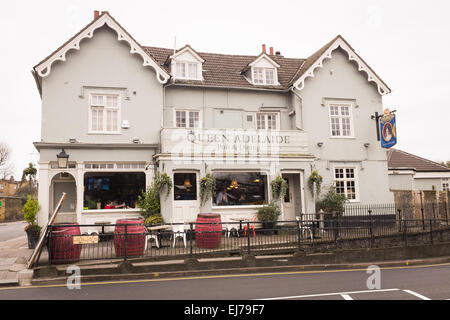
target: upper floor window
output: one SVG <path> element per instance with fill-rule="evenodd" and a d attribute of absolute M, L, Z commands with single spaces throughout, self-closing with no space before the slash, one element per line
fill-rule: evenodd
<path fill-rule="evenodd" d="M 336 193 L 340 195 L 344 195 L 349 201 L 357 201 L 358 197 L 357 190 L 357 186 L 356 167 L 340 167 L 338 168 L 334 168 L 334 179 L 335 183 Z"/>
<path fill-rule="evenodd" d="M 175 126 L 178 128 L 199 128 L 200 126 L 200 113 L 199 111 L 177 110 L 175 112 Z"/>
<path fill-rule="evenodd" d="M 275 85 L 275 68 L 270 68 L 254 67 L 253 70 L 253 80 L 254 84 L 273 85 Z"/>
<path fill-rule="evenodd" d="M 262 130 L 274 130 L 278 129 L 278 114 L 276 113 L 257 113 L 256 116 L 256 125 L 257 129 Z"/>
<path fill-rule="evenodd" d="M 3 190 L 4 188 L 3 184 L 0 184 L 0 190 Z"/>
<path fill-rule="evenodd" d="M 178 61 L 174 63 L 175 68 L 174 77 L 177 78 L 186 79 L 201 80 L 201 77 L 199 77 L 199 64 L 194 62 L 190 62 Z"/>
<path fill-rule="evenodd" d="M 94 133 L 119 133 L 120 121 L 120 95 L 112 94 L 92 94 L 90 98 L 90 102 L 89 121 L 90 119 L 89 128 L 89 132 Z"/>
<path fill-rule="evenodd" d="M 353 124 L 351 104 L 330 104 L 329 107 L 330 124 L 331 134 L 332 137 L 353 137 Z"/>

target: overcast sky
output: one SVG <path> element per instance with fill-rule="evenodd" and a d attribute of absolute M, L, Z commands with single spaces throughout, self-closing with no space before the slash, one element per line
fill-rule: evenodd
<path fill-rule="evenodd" d="M 24 1 L 1 1 L 0 8 L 0 25 L 2 32 L 0 47 L 0 89 L 2 98 L 0 102 L 0 142 L 7 142 L 13 150 L 16 179 L 31 160 L 37 163 L 38 154 L 32 143 L 40 140 L 41 101 L 31 71 L 33 67 L 92 20 L 94 10 L 107 11 L 142 45 L 173 48 L 175 35 L 177 48 L 189 43 L 196 51 L 220 53 L 258 55 L 261 51 L 261 44 L 272 46 L 284 56 L 306 58 L 338 34 L 342 35 L 358 53 L 392 89 L 392 93 L 384 96 L 384 107 L 397 110 L 398 148 L 435 161 L 450 160 L 450 1 L 286 1 L 233 1 L 166 1 L 75 1 Z"/>

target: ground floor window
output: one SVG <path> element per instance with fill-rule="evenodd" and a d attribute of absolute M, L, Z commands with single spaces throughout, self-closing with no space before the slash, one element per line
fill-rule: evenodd
<path fill-rule="evenodd" d="M 449 191 L 450 189 L 449 185 L 450 186 L 449 180 L 448 178 L 444 178 L 443 180 L 442 178 L 442 190 L 445 191 Z"/>
<path fill-rule="evenodd" d="M 251 205 L 260 205 L 268 203 L 268 197 L 267 178 L 266 174 L 258 172 L 214 172 L 213 175 L 216 180 L 216 188 L 215 192 L 216 196 L 213 200 L 213 205 L 220 206 Z"/>
<path fill-rule="evenodd" d="M 145 187 L 145 173 L 141 172 L 87 172 L 84 176 L 84 209 L 132 208 L 136 208 L 137 197 Z"/>
<path fill-rule="evenodd" d="M 196 173 L 174 173 L 174 200 L 197 200 L 197 182 Z"/>
<path fill-rule="evenodd" d="M 341 195 L 345 195 L 348 200 L 357 200 L 357 181 L 354 167 L 349 168 L 334 168 L 334 177 L 336 189 L 336 193 Z"/>

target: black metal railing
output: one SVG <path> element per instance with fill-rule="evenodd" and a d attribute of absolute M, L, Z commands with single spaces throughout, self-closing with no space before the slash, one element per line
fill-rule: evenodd
<path fill-rule="evenodd" d="M 93 224 L 89 225 L 55 224 L 48 228 L 46 247 L 41 253 L 39 263 L 61 264 L 95 260 L 127 261 L 129 259 L 180 259 L 189 257 L 224 256 L 248 254 L 267 254 L 298 251 L 332 250 L 342 248 L 364 248 L 406 246 L 414 244 L 435 243 L 439 241 L 450 241 L 450 232 L 448 203 L 426 203 L 419 206 L 386 204 L 378 205 L 347 204 L 343 213 L 329 213 L 301 214 L 292 221 L 279 221 L 268 223 L 253 221 L 198 223 L 176 223 L 147 225 L 139 224 Z"/>

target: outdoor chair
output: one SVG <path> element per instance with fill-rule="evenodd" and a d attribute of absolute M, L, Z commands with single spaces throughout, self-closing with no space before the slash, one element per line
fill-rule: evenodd
<path fill-rule="evenodd" d="M 302 235 L 303 237 L 305 232 L 305 231 L 309 231 L 311 239 L 312 241 L 313 239 L 313 233 L 311 227 L 307 225 L 301 224 L 300 227 Z M 296 216 L 296 220 L 299 221 L 300 221 L 300 217 L 298 216 Z"/>
<path fill-rule="evenodd" d="M 232 235 L 235 234 L 238 238 L 239 236 L 239 229 L 238 225 L 230 223 L 232 221 L 225 220 L 223 224 L 223 228 L 225 231 L 228 238 Z"/>
<path fill-rule="evenodd" d="M 185 249 L 187 246 L 186 234 L 185 229 L 184 221 L 182 222 L 179 223 L 181 224 L 172 225 L 173 237 L 173 246 L 174 248 L 176 244 L 176 240 L 178 237 L 182 237 L 183 239 Z"/>
<path fill-rule="evenodd" d="M 247 230 L 248 228 L 252 230 L 253 236 L 254 237 L 256 237 L 255 228 L 255 223 L 250 223 L 252 224 L 245 224 L 244 229 L 244 237 L 246 236 L 247 232 Z M 257 215 L 254 215 L 252 221 L 256 222 L 258 219 Z"/>
<path fill-rule="evenodd" d="M 145 247 L 144 251 L 146 251 L 147 250 L 148 242 L 150 239 L 154 239 L 157 248 L 160 248 L 158 237 L 159 236 L 155 233 L 152 233 L 148 230 L 147 230 L 145 243 Z"/>

